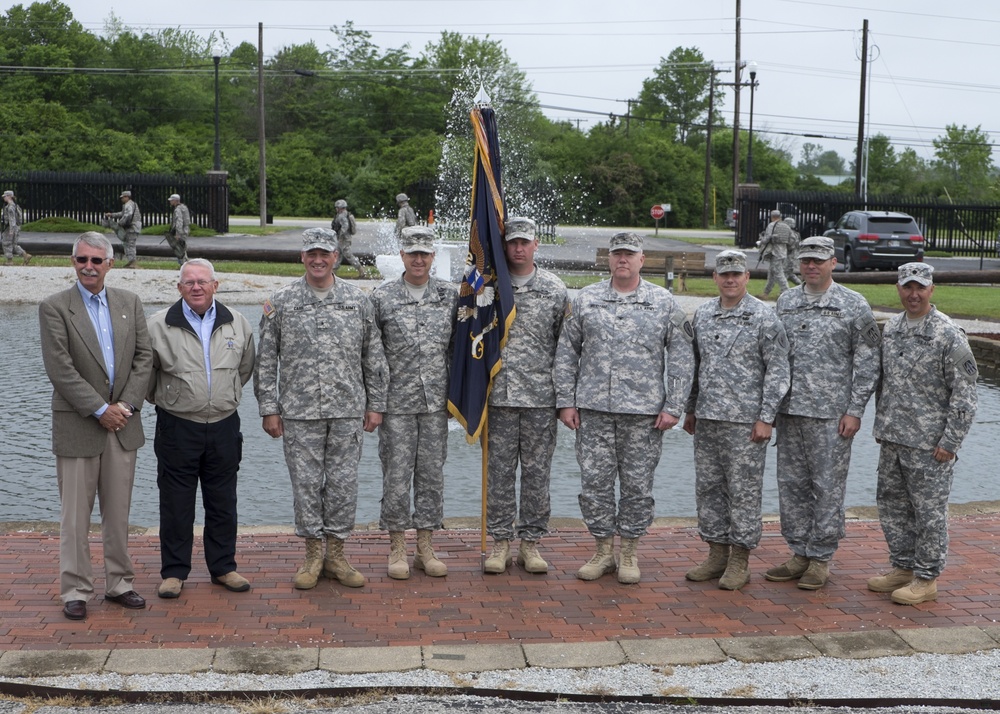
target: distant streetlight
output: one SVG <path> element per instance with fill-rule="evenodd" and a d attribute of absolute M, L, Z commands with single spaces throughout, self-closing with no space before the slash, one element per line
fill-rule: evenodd
<path fill-rule="evenodd" d="M 747 183 L 753 183 L 753 129 L 754 99 L 755 89 L 757 85 L 756 79 L 757 69 L 757 62 L 751 61 L 747 66 L 750 78 L 750 102 L 747 161 Z"/>
<path fill-rule="evenodd" d="M 213 56 L 214 68 L 215 99 L 214 118 L 215 129 L 214 148 L 214 171 L 221 171 L 221 154 L 220 131 L 219 74 L 219 68 L 221 57 L 218 55 Z"/>

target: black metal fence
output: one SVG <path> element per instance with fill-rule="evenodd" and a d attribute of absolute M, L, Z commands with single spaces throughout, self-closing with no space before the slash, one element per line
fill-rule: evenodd
<path fill-rule="evenodd" d="M 55 172 L 0 172 L 0 188 L 13 190 L 28 222 L 48 217 L 67 217 L 83 222 L 99 224 L 105 213 L 121 210 L 120 193 L 129 189 L 141 212 L 144 226 L 167 224 L 171 218 L 168 197 L 176 192 L 189 209 L 194 224 L 221 232 L 229 232 L 229 191 L 226 172 L 210 172 L 204 176 Z"/>
<path fill-rule="evenodd" d="M 941 251 L 963 256 L 996 256 L 998 230 L 1000 226 L 1000 204 L 953 204 L 930 198 L 884 196 L 870 197 L 866 201 L 847 194 L 792 191 L 759 190 L 751 186 L 741 187 L 738 203 L 737 245 L 746 248 L 754 245 L 767 222 L 770 211 L 776 208 L 785 215 L 796 217 L 796 228 L 803 237 L 822 234 L 846 212 L 854 210 L 894 211 L 908 214 L 914 217 L 925 238 L 925 250 Z"/>

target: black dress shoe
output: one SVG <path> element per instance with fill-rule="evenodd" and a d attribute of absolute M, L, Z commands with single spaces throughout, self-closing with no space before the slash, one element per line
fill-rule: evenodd
<path fill-rule="evenodd" d="M 133 590 L 115 596 L 109 595 L 105 595 L 105 600 L 119 604 L 126 608 L 133 609 L 143 609 L 146 605 L 145 599 Z"/>
<path fill-rule="evenodd" d="M 80 600 L 74 600 L 72 601 L 67 601 L 64 605 L 63 612 L 66 618 L 73 620 L 84 620 L 87 614 L 86 607 L 86 601 Z"/>

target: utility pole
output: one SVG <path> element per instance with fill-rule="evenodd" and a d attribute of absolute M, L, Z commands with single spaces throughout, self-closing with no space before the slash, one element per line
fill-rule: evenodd
<path fill-rule="evenodd" d="M 263 29 L 263 24 L 261 21 L 258 26 L 258 100 L 259 122 L 259 185 L 260 207 L 260 227 L 265 227 L 267 223 L 266 167 L 265 126 L 264 81 Z"/>
<path fill-rule="evenodd" d="M 740 178 L 739 128 L 740 114 L 740 100 L 742 84 L 741 37 L 741 0 L 735 0 L 736 4 L 735 31 L 734 103 L 733 140 L 733 158 L 732 205 L 734 209 L 738 204 L 738 198 Z"/>
<path fill-rule="evenodd" d="M 713 67 L 710 72 L 710 81 L 709 104 L 707 116 L 706 137 L 706 148 L 705 169 L 703 199 L 702 229 L 708 229 L 710 224 L 710 201 L 711 179 L 711 149 L 714 103 L 715 79 L 717 70 Z"/>
<path fill-rule="evenodd" d="M 861 184 L 866 178 L 866 174 L 863 170 L 865 127 L 866 95 L 867 88 L 866 84 L 868 60 L 868 19 L 863 20 L 863 35 L 861 59 L 861 72 L 858 133 L 856 154 L 855 183 L 855 196 L 859 198 L 866 195 L 866 188 Z"/>

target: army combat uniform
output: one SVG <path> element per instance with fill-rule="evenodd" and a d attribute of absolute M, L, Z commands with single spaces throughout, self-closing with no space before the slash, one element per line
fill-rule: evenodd
<path fill-rule="evenodd" d="M 696 477 L 696 498 L 700 536 L 704 541 L 753 549 L 758 545 L 761 533 L 761 498 L 767 441 L 756 443 L 749 439 L 755 422 L 773 424 L 778 407 L 789 386 L 788 344 L 783 325 L 769 306 L 749 295 L 744 295 L 740 303 L 730 310 L 724 309 L 718 298 L 699 306 L 693 321 L 696 371 L 686 411 L 695 415 L 697 422 L 694 438 Z"/>
<path fill-rule="evenodd" d="M 576 437 L 576 451 L 582 477 L 581 510 L 590 533 L 599 539 L 611 538 L 618 532 L 623 538 L 636 539 L 644 535 L 653 518 L 654 502 L 652 494 L 653 474 L 661 456 L 662 432 L 654 427 L 657 415 L 663 411 L 679 418 L 683 412 L 693 377 L 692 329 L 687 317 L 669 292 L 642 279 L 634 292 L 623 297 L 613 289 L 610 279 L 583 288 L 572 302 L 559 339 L 555 367 L 556 399 L 558 408 L 574 407 L 580 410 L 580 424 Z M 620 497 L 616 514 L 615 481 L 620 481 Z"/>
<path fill-rule="evenodd" d="M 17 244 L 23 219 L 23 212 L 13 200 L 5 203 L 0 210 L 0 229 L 2 229 L 2 244 L 5 261 L 7 265 L 11 265 L 15 255 L 21 258 L 26 266 L 32 257 Z"/>
<path fill-rule="evenodd" d="M 936 446 L 955 454 L 970 429 L 977 407 L 977 366 L 965 335 L 947 316 L 932 307 L 919 325 L 908 327 L 906 312 L 895 316 L 884 326 L 882 351 L 882 378 L 876 397 L 877 404 L 874 434 L 881 444 L 878 472 L 877 501 L 881 525 L 889 548 L 891 564 L 925 580 L 936 579 L 944 568 L 948 545 L 947 508 L 952 483 L 954 459 L 943 462 L 936 461 L 933 455 Z"/>
<path fill-rule="evenodd" d="M 353 237 L 351 217 L 346 210 L 342 210 L 332 219 L 331 226 L 337 236 L 337 240 L 339 249 L 337 262 L 334 269 L 336 270 L 341 264 L 345 262 L 354 267 L 360 275 L 363 271 L 360 261 L 352 252 L 352 241 Z"/>
<path fill-rule="evenodd" d="M 494 379 L 488 407 L 489 446 L 487 508 L 487 531 L 494 540 L 512 540 L 515 534 L 514 524 L 517 520 L 517 538 L 537 543 L 547 533 L 550 514 L 550 471 L 557 433 L 556 402 L 553 371 L 556 350 L 567 302 L 567 290 L 561 280 L 550 272 L 536 267 L 534 274 L 525 284 L 514 288 L 516 315 L 501 353 L 502 367 Z M 521 470 L 519 509 L 514 495 L 519 461 Z"/>
<path fill-rule="evenodd" d="M 190 236 L 191 215 L 186 205 L 179 202 L 173 209 L 170 228 L 166 234 L 166 238 L 179 264 L 183 265 L 189 259 L 186 251 L 187 241 Z"/>
<path fill-rule="evenodd" d="M 832 282 L 826 292 L 813 302 L 801 285 L 780 295 L 776 307 L 790 345 L 791 387 L 779 410 L 777 422 L 777 473 L 782 534 L 795 555 L 814 561 L 830 562 L 844 533 L 844 497 L 853 439 L 838 435 L 840 419 L 846 415 L 861 418 L 878 380 L 880 360 L 878 327 L 868 303 L 859 293 Z"/>
<path fill-rule="evenodd" d="M 763 242 L 767 244 L 765 250 L 769 251 L 769 263 L 767 280 L 763 295 L 769 295 L 774 286 L 778 285 L 779 295 L 789 289 L 786 276 L 788 267 L 789 255 L 789 246 L 793 239 L 793 230 L 781 220 L 770 222 L 765 230 Z"/>
<path fill-rule="evenodd" d="M 254 389 L 261 416 L 281 414 L 284 430 L 284 453 L 293 487 L 296 533 L 308 539 L 320 539 L 327 535 L 345 540 L 354 528 L 357 498 L 357 471 L 361 453 L 364 412 L 385 412 L 388 375 L 380 332 L 375 322 L 373 305 L 361 290 L 337 279 L 326 297 L 321 299 L 302 278 L 277 291 L 265 304 L 259 328 L 258 360 L 254 376 Z"/>
<path fill-rule="evenodd" d="M 141 213 L 136 203 L 130 197 L 120 211 L 110 213 L 109 217 L 112 221 L 112 227 L 116 235 L 123 244 L 124 256 L 126 263 L 125 267 L 133 267 L 136 261 L 136 248 L 138 237 L 141 232 L 142 226 Z"/>
<path fill-rule="evenodd" d="M 442 527 L 443 515 L 444 465 L 447 453 L 448 416 L 446 412 L 450 358 L 458 294 L 456 284 L 429 277 L 422 299 L 417 300 L 409 293 L 401 277 L 378 287 L 372 294 L 375 322 L 380 330 L 390 377 L 384 417 L 379 429 L 379 451 L 383 472 L 383 492 L 379 527 L 389 531 L 404 531 L 410 528 L 437 530 Z M 409 515 L 411 483 L 413 491 L 413 516 Z"/>

